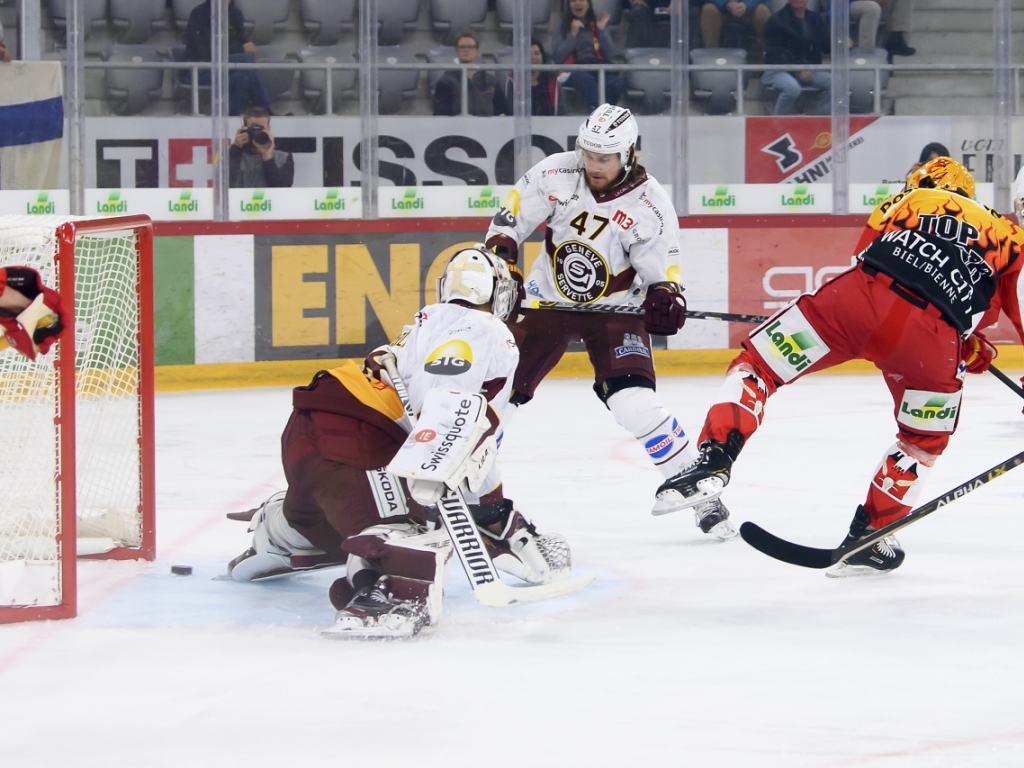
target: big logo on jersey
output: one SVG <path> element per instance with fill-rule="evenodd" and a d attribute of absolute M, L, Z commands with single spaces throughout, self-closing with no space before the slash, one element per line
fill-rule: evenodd
<path fill-rule="evenodd" d="M 609 271 L 607 264 L 601 256 L 589 247 L 577 241 L 569 241 L 559 245 L 555 251 L 553 260 L 555 284 L 562 296 L 575 303 L 591 303 L 603 295 L 608 285 Z"/>
<path fill-rule="evenodd" d="M 752 335 L 750 339 L 754 347 L 765 361 L 784 383 L 792 381 L 799 374 L 824 357 L 830 350 L 808 321 L 797 306 L 793 306 L 767 322 L 763 327 Z"/>
<path fill-rule="evenodd" d="M 461 340 L 451 340 L 438 347 L 429 354 L 424 365 L 424 370 L 428 373 L 439 375 L 458 375 L 466 372 L 471 369 L 473 357 L 471 348 L 467 343 Z"/>

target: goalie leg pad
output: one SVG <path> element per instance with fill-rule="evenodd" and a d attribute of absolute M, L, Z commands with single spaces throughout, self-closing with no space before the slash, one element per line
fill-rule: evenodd
<path fill-rule="evenodd" d="M 633 435 L 643 446 L 645 451 L 662 475 L 667 478 L 676 474 L 686 466 L 697 460 L 698 452 L 674 417 L 660 404 L 652 388 L 632 386 L 615 392 L 607 397 L 606 403 L 618 423 Z"/>
<path fill-rule="evenodd" d="M 871 526 L 878 529 L 904 516 L 912 510 L 922 491 L 924 481 L 937 457 L 900 440 L 887 450 L 875 471 L 864 506 L 869 516 Z"/>
<path fill-rule="evenodd" d="M 270 497 L 259 509 L 253 517 L 249 529 L 253 534 L 251 547 L 228 563 L 228 572 L 232 579 L 239 582 L 246 582 L 306 570 L 342 564 L 328 559 L 324 551 L 317 548 L 300 533 L 292 529 L 284 515 L 283 506 L 286 492 L 279 492 Z"/>

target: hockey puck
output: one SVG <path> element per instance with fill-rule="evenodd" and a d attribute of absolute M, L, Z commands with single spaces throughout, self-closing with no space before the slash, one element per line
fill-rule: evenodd
<path fill-rule="evenodd" d="M 171 568 L 171 574 L 176 575 L 187 576 L 192 574 L 192 567 L 185 565 L 172 565 Z"/>

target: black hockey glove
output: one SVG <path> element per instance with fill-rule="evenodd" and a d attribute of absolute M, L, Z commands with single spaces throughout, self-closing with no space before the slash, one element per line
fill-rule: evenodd
<path fill-rule="evenodd" d="M 649 286 L 643 305 L 644 311 L 644 326 L 646 331 L 651 334 L 667 336 L 674 335 L 685 323 L 686 300 L 682 294 L 683 288 L 676 283 L 670 282 L 658 282 Z"/>

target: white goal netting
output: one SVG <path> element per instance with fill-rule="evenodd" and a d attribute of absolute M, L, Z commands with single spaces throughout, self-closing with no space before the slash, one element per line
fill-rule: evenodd
<path fill-rule="evenodd" d="M 139 264 L 136 231 L 127 230 L 111 233 L 78 232 L 74 250 L 75 352 L 75 469 L 78 554 L 95 554 L 121 547 L 136 548 L 142 545 L 142 491 L 140 457 L 139 304 Z M 59 478 L 69 479 L 70 463 L 60 457 L 60 418 L 72 405 L 61 399 L 55 349 L 31 362 L 10 348 L 0 354 L 0 606 L 51 605 L 60 603 L 61 517 Z M 45 283 L 66 295 L 69 287 L 61 284 L 56 262 L 58 229 L 68 218 L 0 216 L 0 266 L 27 265 L 39 271 Z M 75 554 L 65 541 L 63 554 L 72 568 Z"/>

